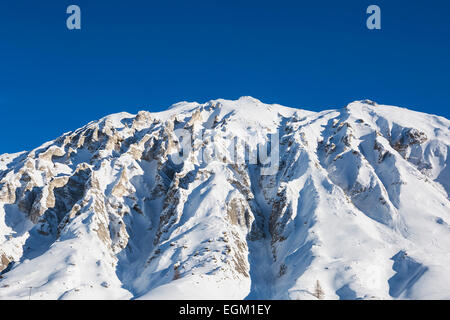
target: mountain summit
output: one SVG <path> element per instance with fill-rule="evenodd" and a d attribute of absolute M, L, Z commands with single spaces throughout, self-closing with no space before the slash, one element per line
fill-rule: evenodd
<path fill-rule="evenodd" d="M 124 113 L 111 115 L 68 133 L 29 152 L 0 155 L 0 299 L 353 299 L 450 299 L 450 121 L 444 118 L 390 106 L 380 105 L 368 100 L 354 102 L 342 109 L 314 112 L 266 104 L 249 96 L 235 101 L 215 100 L 203 104 L 183 102 L 157 113 L 142 111 L 135 115 Z"/>

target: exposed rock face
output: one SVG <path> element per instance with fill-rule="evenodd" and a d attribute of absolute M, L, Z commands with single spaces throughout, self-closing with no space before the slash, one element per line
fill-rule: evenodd
<path fill-rule="evenodd" d="M 11 262 L 7 256 L 1 253 L 0 254 L 0 272 L 7 268 L 10 262 Z"/>
<path fill-rule="evenodd" d="M 319 281 L 323 299 L 352 297 L 363 298 L 450 298 L 445 290 L 430 290 L 432 286 L 449 286 L 450 239 L 449 168 L 450 122 L 442 118 L 378 104 L 368 100 L 353 103 L 342 109 L 317 113 L 264 104 L 249 96 L 235 101 L 218 100 L 203 104 L 181 103 L 162 113 L 139 112 L 137 116 L 124 113 L 110 116 L 69 133 L 30 152 L 0 156 L 0 273 L 0 298 L 28 298 L 29 286 L 38 298 L 207 298 L 238 299 L 247 298 L 315 299 Z M 423 273 L 412 281 L 399 261 L 392 269 L 393 257 L 399 257 L 399 253 L 409 253 L 408 261 Z M 266 162 L 265 154 L 278 149 L 280 157 Z M 262 170 L 273 165 L 276 169 L 273 174 L 264 174 Z"/>

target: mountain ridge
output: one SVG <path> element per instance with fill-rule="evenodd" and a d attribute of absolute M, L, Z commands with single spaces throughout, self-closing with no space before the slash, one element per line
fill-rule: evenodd
<path fill-rule="evenodd" d="M 245 299 L 316 299 L 315 288 L 319 283 L 326 299 L 387 299 L 450 298 L 447 293 L 450 238 L 449 170 L 450 121 L 445 118 L 396 107 L 379 105 L 369 100 L 356 101 L 343 108 L 316 112 L 265 104 L 254 98 L 243 97 L 235 101 L 219 99 L 205 103 L 181 102 L 162 112 L 121 113 L 110 115 L 64 135 L 29 152 L 0 156 L 0 284 L 0 298 L 28 299 L 31 286 L 31 298 L 58 299 L 100 298 L 111 299 Z"/>

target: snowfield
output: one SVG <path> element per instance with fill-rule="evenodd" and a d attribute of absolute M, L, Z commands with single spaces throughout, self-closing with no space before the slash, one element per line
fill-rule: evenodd
<path fill-rule="evenodd" d="M 450 299 L 450 121 L 441 117 L 378 104 L 368 100 L 354 102 L 341 109 L 314 112 L 265 104 L 249 96 L 236 101 L 214 100 L 203 104 L 181 102 L 160 113 L 139 112 L 137 116 L 125 113 L 111 115 L 68 133 L 29 152 L 0 155 L 0 299 Z M 277 169 L 271 174 L 266 174 L 269 167 Z"/>

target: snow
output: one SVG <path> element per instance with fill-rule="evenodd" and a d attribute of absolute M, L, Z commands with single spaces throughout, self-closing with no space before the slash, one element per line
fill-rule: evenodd
<path fill-rule="evenodd" d="M 141 112 L 136 116 L 125 112 L 104 117 L 29 152 L 0 155 L 0 271 L 0 299 L 315 299 L 315 288 L 319 282 L 326 299 L 449 299 L 450 273 L 450 204 L 449 200 L 450 176 L 450 120 L 393 106 L 379 105 L 370 101 L 356 101 L 341 109 L 313 112 L 264 103 L 252 97 L 243 97 L 235 101 L 220 99 L 201 104 L 194 102 L 179 102 L 166 111 L 155 113 Z M 264 175 L 262 163 L 251 163 L 244 147 L 251 153 L 263 146 L 268 147 L 272 135 L 279 135 L 281 160 L 274 175 Z M 176 129 L 187 129 L 193 136 L 193 148 L 180 165 L 174 162 L 178 153 Z M 235 150 L 232 142 L 238 140 L 241 144 Z M 241 162 L 233 162 L 235 154 Z"/>

